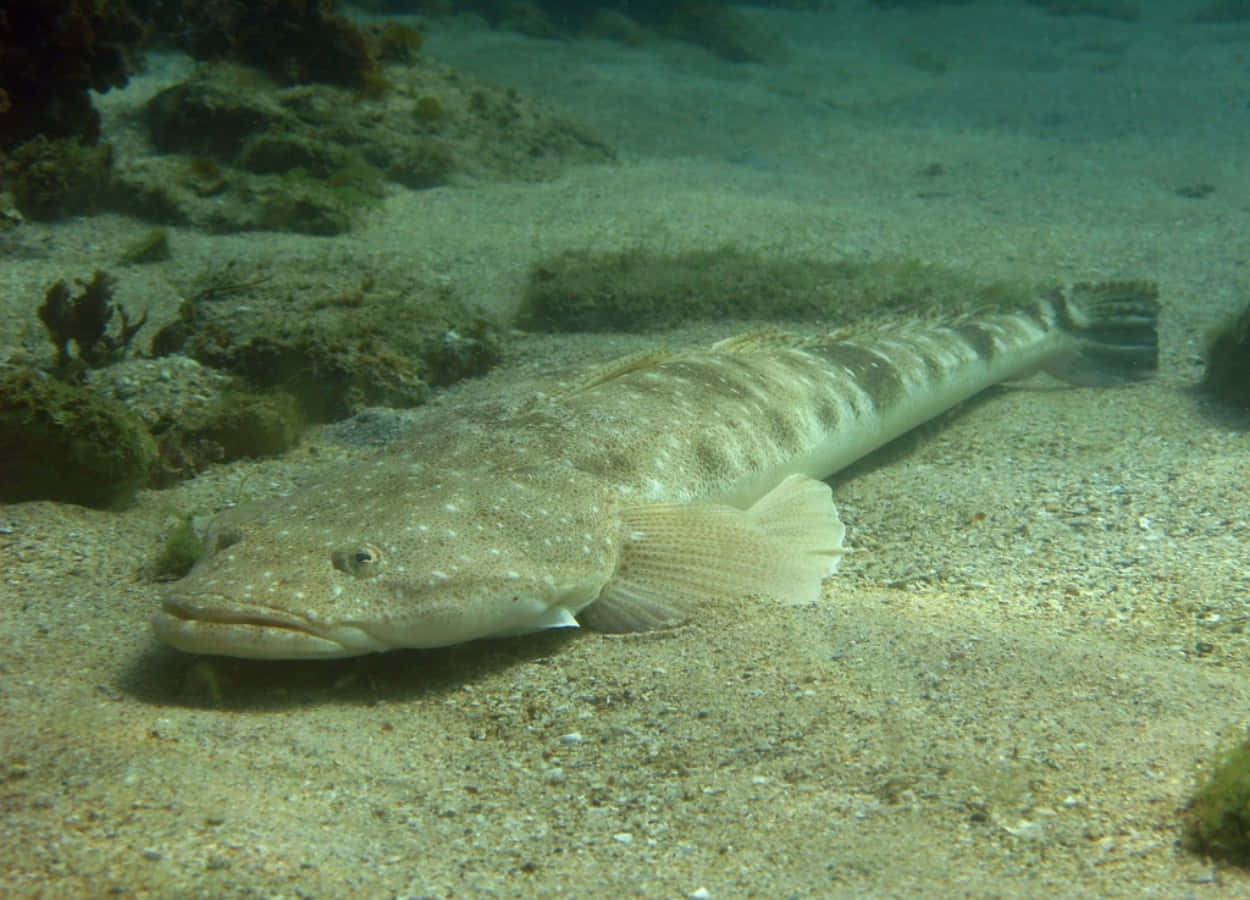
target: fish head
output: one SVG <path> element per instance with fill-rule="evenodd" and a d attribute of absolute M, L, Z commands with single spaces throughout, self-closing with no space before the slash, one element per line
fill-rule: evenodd
<path fill-rule="evenodd" d="M 610 495 L 592 477 L 556 468 L 501 473 L 440 468 L 435 478 L 415 464 L 381 462 L 345 469 L 285 498 L 240 506 L 217 516 L 204 532 L 205 555 L 185 578 L 173 585 L 153 619 L 154 633 L 164 642 L 187 652 L 270 659 L 343 657 L 410 647 L 432 647 L 574 625 L 576 613 L 594 600 L 613 572 L 621 538 Z"/>

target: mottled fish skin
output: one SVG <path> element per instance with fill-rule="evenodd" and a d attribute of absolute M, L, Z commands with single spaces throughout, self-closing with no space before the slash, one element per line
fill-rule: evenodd
<path fill-rule="evenodd" d="M 842 552 L 842 527 L 823 479 L 879 446 L 991 385 L 1044 368 L 1078 383 L 1101 383 L 1146 377 L 1156 368 L 1156 290 L 1147 283 L 1077 284 L 1017 313 L 966 317 L 944 325 L 918 323 L 862 336 L 796 340 L 769 335 L 732 339 L 708 349 L 622 361 L 542 392 L 521 412 L 482 407 L 450 411 L 378 454 L 332 470 L 320 482 L 284 498 L 243 506 L 218 515 L 207 532 L 208 554 L 170 593 L 152 622 L 158 638 L 186 651 L 269 658 L 335 657 L 407 647 L 429 647 L 584 623 L 612 631 L 662 627 L 683 620 L 710 596 L 761 591 L 796 603 L 814 599 Z"/>

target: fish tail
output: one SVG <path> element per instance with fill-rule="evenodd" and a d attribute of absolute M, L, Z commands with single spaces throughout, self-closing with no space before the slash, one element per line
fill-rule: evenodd
<path fill-rule="evenodd" d="M 1157 284 L 1145 281 L 1114 281 L 1095 283 L 1080 283 L 1053 292 L 1043 299 L 1056 326 L 1075 340 L 1075 347 L 1044 366 L 1049 374 L 1073 384 L 1096 386 L 1143 380 L 1152 376 L 1158 369 L 1158 344 L 1157 321 L 1159 306 Z"/>

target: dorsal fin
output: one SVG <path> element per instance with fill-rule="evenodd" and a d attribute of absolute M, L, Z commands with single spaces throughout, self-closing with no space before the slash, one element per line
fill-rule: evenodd
<path fill-rule="evenodd" d="M 553 398 L 561 399 L 593 388 L 630 373 L 655 367 L 674 358 L 678 353 L 668 348 L 657 348 L 626 355 L 603 364 L 587 372 L 580 373 L 577 378 L 560 386 L 548 395 Z"/>

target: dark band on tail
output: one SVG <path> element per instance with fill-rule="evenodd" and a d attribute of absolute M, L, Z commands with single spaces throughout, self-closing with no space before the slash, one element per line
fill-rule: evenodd
<path fill-rule="evenodd" d="M 1058 326 L 1080 340 L 1077 351 L 1046 367 L 1048 372 L 1068 382 L 1085 385 L 1102 385 L 1141 380 L 1152 376 L 1158 368 L 1157 316 L 1160 308 L 1157 285 L 1143 280 L 1093 283 L 1078 283 L 1064 290 L 1056 290 L 1047 297 Z"/>

